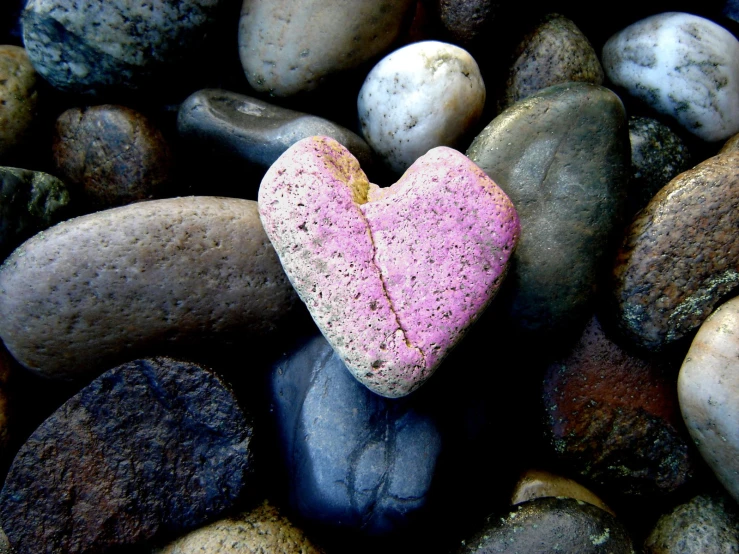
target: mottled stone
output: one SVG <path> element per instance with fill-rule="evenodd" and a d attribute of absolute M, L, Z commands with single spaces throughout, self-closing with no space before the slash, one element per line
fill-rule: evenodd
<path fill-rule="evenodd" d="M 739 503 L 739 298 L 735 298 L 723 304 L 702 324 L 689 349 L 679 373 L 678 382 L 678 392 L 681 410 L 689 432 L 702 456 L 735 500 Z"/>
<path fill-rule="evenodd" d="M 400 34 L 405 16 L 416 4 L 411 0 L 356 0 L 349 2 L 341 0 L 244 0 L 238 34 L 240 58 L 248 81 L 255 90 L 282 97 L 316 89 L 327 77 L 356 67 L 387 50 Z"/>
<path fill-rule="evenodd" d="M 4 532 L 0 528 L 0 554 L 12 554 L 10 544 Z"/>
<path fill-rule="evenodd" d="M 66 185 L 54 176 L 45 173 L 16 168 L 0 167 L 0 256 L 4 258 L 15 248 L 30 236 L 55 224 L 68 213 L 70 198 Z"/>
<path fill-rule="evenodd" d="M 119 90 L 137 90 L 167 83 L 165 76 L 172 77 L 176 68 L 184 69 L 186 63 L 202 43 L 206 34 L 214 23 L 221 0 L 192 0 L 185 2 L 170 0 L 114 0 L 103 2 L 92 0 L 29 0 L 23 14 L 23 39 L 32 62 L 38 72 L 55 87 L 67 92 L 96 94 Z"/>
<path fill-rule="evenodd" d="M 622 494 L 637 495 L 661 494 L 676 491 L 692 477 L 693 465 L 688 448 L 689 440 L 680 425 L 680 418 L 674 386 L 675 364 L 651 362 L 626 353 L 604 333 L 597 320 L 593 317 L 570 354 L 549 365 L 544 379 L 543 404 L 545 411 L 545 432 L 557 456 L 573 469 L 591 481 Z"/>
<path fill-rule="evenodd" d="M 615 516 L 614 512 L 597 496 L 581 484 L 571 479 L 542 470 L 528 470 L 522 474 L 515 487 L 511 497 L 511 504 L 515 505 L 538 498 L 553 497 L 565 497 L 589 503 Z"/>
<path fill-rule="evenodd" d="M 643 549 L 645 554 L 736 554 L 739 550 L 739 517 L 736 506 L 732 501 L 716 495 L 699 495 L 674 508 L 671 512 L 662 516 L 647 538 Z"/>
<path fill-rule="evenodd" d="M 739 150 L 739 132 L 733 136 L 728 140 L 726 142 L 718 153 L 725 153 L 730 151 Z"/>
<path fill-rule="evenodd" d="M 159 130 L 142 114 L 128 107 L 116 105 L 103 105 L 86 108 L 72 108 L 62 113 L 57 119 L 53 141 L 53 159 L 57 174 L 69 184 L 81 188 L 84 196 L 94 209 L 103 209 L 157 197 L 169 181 L 172 163 L 169 146 Z"/>
<path fill-rule="evenodd" d="M 514 50 L 513 61 L 508 70 L 508 76 L 502 96 L 498 102 L 498 111 L 502 111 L 515 103 L 549 86 L 569 82 L 586 82 L 601 86 L 604 77 L 603 70 L 593 47 L 573 21 L 559 14 L 549 14 L 543 18 L 523 37 Z"/>
<path fill-rule="evenodd" d="M 650 351 L 660 351 L 691 336 L 716 306 L 739 286 L 739 188 L 739 151 L 711 157 L 692 169 L 681 174 L 661 189 L 645 208 L 637 214 L 625 232 L 625 238 L 615 261 L 611 289 L 612 312 L 621 333 L 634 345 Z"/>
<path fill-rule="evenodd" d="M 426 504 L 442 446 L 440 435 L 434 420 L 416 410 L 407 401 L 389 400 L 374 394 L 353 379 L 338 356 L 322 336 L 318 336 L 309 340 L 275 364 L 271 376 L 271 400 L 283 459 L 286 466 L 290 503 L 293 509 L 307 520 L 336 528 L 353 529 L 369 535 L 387 534 L 403 528 Z"/>
<path fill-rule="evenodd" d="M 483 529 L 467 540 L 456 550 L 457 554 L 473 554 L 555 552 L 568 552 L 582 554 L 634 554 L 632 543 L 626 530 L 620 522 L 608 513 L 588 503 L 566 498 L 541 498 L 517 505 L 507 514 L 495 514 L 488 517 Z"/>
<path fill-rule="evenodd" d="M 131 362 L 107 371 L 69 400 L 36 430 L 17 454 L 0 495 L 0 522 L 16 554 L 108 552 L 124 546 L 141 544 L 161 534 L 182 533 L 206 522 L 232 506 L 244 492 L 251 469 L 251 427 L 229 388 L 212 372 L 196 365 L 162 357 Z"/>
<path fill-rule="evenodd" d="M 434 147 L 441 146 L 455 147 L 481 116 L 485 101 L 485 87 L 477 64 L 468 52 L 456 46 L 436 41 L 423 41 L 406 46 L 384 57 L 367 76 L 359 93 L 357 104 L 362 135 L 387 166 L 396 173 L 401 174 L 418 158 Z"/>
<path fill-rule="evenodd" d="M 185 139 L 194 144 L 229 154 L 265 168 L 271 166 L 283 152 L 299 140 L 318 135 L 331 137 L 348 149 L 358 160 L 363 167 L 371 167 L 373 160 L 372 150 L 363 139 L 351 131 L 326 119 L 276 106 L 255 98 L 223 90 L 205 89 L 194 93 L 180 106 L 177 123 L 178 132 Z"/>
<path fill-rule="evenodd" d="M 684 128 L 703 140 L 710 141 L 724 140 L 739 131 L 739 41 L 727 30 L 710 20 L 691 14 L 675 12 L 666 12 L 638 21 L 612 36 L 603 47 L 602 63 L 607 76 L 615 85 L 622 87 L 659 112 L 672 117 Z"/>
<path fill-rule="evenodd" d="M 162 343 L 184 343 L 211 338 L 259 337 L 276 330 L 297 299 L 260 224 L 256 202 L 231 198 L 189 197 L 142 202 L 65 221 L 35 236 L 15 250 L 0 269 L 0 335 L 13 356 L 26 367 L 51 378 L 73 378 L 89 376 L 119 360 Z"/>
<path fill-rule="evenodd" d="M 37 75 L 24 49 L 18 46 L 6 45 L 0 45 L 0 159 L 6 159 L 16 148 L 25 144 L 31 138 L 34 121 L 37 116 L 38 96 Z"/>
<path fill-rule="evenodd" d="M 4 464 L 8 455 L 13 453 L 8 449 L 13 435 L 13 404 L 16 396 L 10 384 L 11 378 L 11 358 L 4 347 L 0 347 L 0 458 Z M 2 544 L 2 537 L 0 528 L 0 545 Z M 2 545 L 0 547 L 0 554 L 2 554 Z"/>
<path fill-rule="evenodd" d="M 646 206 L 656 193 L 678 175 L 692 167 L 689 150 L 680 137 L 667 126 L 650 117 L 630 116 L 629 121 L 629 134 L 631 146 L 632 173 L 629 188 L 627 213 L 631 216 Z"/>
<path fill-rule="evenodd" d="M 217 521 L 200 529 L 191 532 L 160 549 L 154 550 L 152 554 L 249 554 L 255 553 L 274 554 L 321 554 L 322 550 L 311 543 L 301 530 L 296 527 L 272 505 L 266 501 L 261 505 L 250 511 Z"/>
<path fill-rule="evenodd" d="M 530 335 L 546 335 L 579 326 L 588 315 L 595 288 L 597 273 L 607 251 L 607 245 L 617 226 L 625 197 L 629 163 L 627 124 L 623 105 L 615 94 L 599 85 L 572 83 L 550 87 L 516 104 L 498 116 L 475 138 L 467 153 L 510 197 L 521 219 L 522 233 L 504 290 L 505 303 L 501 309 L 507 311 L 512 328 Z"/>
<path fill-rule="evenodd" d="M 395 185 L 383 189 L 369 183 L 354 157 L 342 146 L 328 137 L 316 137 L 297 142 L 269 169 L 259 189 L 259 214 L 290 280 L 321 330 L 355 377 L 376 393 L 393 398 L 411 393 L 427 379 L 491 301 L 503 279 L 519 233 L 519 219 L 508 198 L 483 172 L 459 152 L 443 147 L 432 150 L 413 165 Z"/>
<path fill-rule="evenodd" d="M 435 0 L 438 16 L 444 28 L 454 42 L 466 45 L 470 44 L 482 37 L 489 28 L 499 9 L 499 0 Z"/>

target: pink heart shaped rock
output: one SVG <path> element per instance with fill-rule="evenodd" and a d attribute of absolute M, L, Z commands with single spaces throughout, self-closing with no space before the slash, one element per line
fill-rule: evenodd
<path fill-rule="evenodd" d="M 387 397 L 401 397 L 420 387 L 494 297 L 505 274 L 520 231 L 518 215 L 506 194 L 465 155 L 446 147 L 435 148 L 416 161 L 396 184 L 384 189 L 370 183 L 354 157 L 341 144 L 327 137 L 312 137 L 296 143 L 273 164 L 261 183 L 258 202 L 261 220 L 289 278 L 321 331 L 355 377 L 372 391 Z"/>

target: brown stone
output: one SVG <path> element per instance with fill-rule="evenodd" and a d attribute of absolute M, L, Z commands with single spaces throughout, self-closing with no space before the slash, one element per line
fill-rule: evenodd
<path fill-rule="evenodd" d="M 53 144 L 53 154 L 57 175 L 69 184 L 76 184 L 93 207 L 99 209 L 117 206 L 156 197 L 169 182 L 172 162 L 170 150 L 162 134 L 144 115 L 128 107 L 113 105 L 103 105 L 86 108 L 73 108 L 62 113 L 57 120 Z"/>
<path fill-rule="evenodd" d="M 684 339 L 689 339 L 718 304 L 739 287 L 739 156 L 739 150 L 718 155 L 679 175 L 658 192 L 645 209 L 638 213 L 626 231 L 624 242 L 616 258 L 611 292 L 612 312 L 619 330 L 633 345 L 656 353 Z"/>
<path fill-rule="evenodd" d="M 536 498 L 553 497 L 565 497 L 583 501 L 598 507 L 612 514 L 616 515 L 602 500 L 588 489 L 574 480 L 542 470 L 531 469 L 522 474 L 515 486 L 511 498 L 511 504 L 516 505 Z"/>
<path fill-rule="evenodd" d="M 30 137 L 38 106 L 37 74 L 32 65 L 25 50 L 21 47 L 10 45 L 0 45 L 0 159 L 5 157 L 19 146 L 23 145 Z"/>
<path fill-rule="evenodd" d="M 725 153 L 737 150 L 739 150 L 739 132 L 737 134 L 728 139 L 724 144 L 719 153 Z"/>

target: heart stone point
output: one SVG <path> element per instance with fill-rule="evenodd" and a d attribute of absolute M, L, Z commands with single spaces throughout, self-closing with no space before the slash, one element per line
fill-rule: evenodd
<path fill-rule="evenodd" d="M 382 188 L 370 183 L 351 152 L 329 137 L 311 137 L 297 142 L 270 167 L 261 184 L 258 201 L 261 220 L 290 280 L 322 333 L 356 378 L 375 393 L 392 398 L 407 395 L 423 384 L 492 300 L 503 279 L 521 230 L 514 205 L 500 188 L 466 156 L 448 147 L 436 147 L 417 160 L 393 186 Z"/>

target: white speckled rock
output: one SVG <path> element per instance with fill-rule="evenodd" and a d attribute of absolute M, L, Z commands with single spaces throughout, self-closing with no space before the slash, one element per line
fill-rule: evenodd
<path fill-rule="evenodd" d="M 706 141 L 724 140 L 739 131 L 739 41 L 726 29 L 706 19 L 686 13 L 670 12 L 650 17 L 637 22 L 611 37 L 604 46 L 602 60 L 607 77 L 616 85 L 623 87 L 661 113 L 674 117 L 684 128 Z"/>
<path fill-rule="evenodd" d="M 425 41 L 412 44 L 393 52 L 378 63 L 367 76 L 358 96 L 358 109 L 362 133 L 369 144 L 393 171 L 401 173 L 430 149 L 439 146 L 455 147 L 458 141 L 480 118 L 485 101 L 485 87 L 477 64 L 467 51 L 453 45 L 435 41 Z"/>
<path fill-rule="evenodd" d="M 739 296 L 723 304 L 703 323 L 693 341 L 681 368 L 678 379 L 678 396 L 681 410 L 688 429 L 701 454 L 718 478 L 735 500 L 739 501 Z"/>

